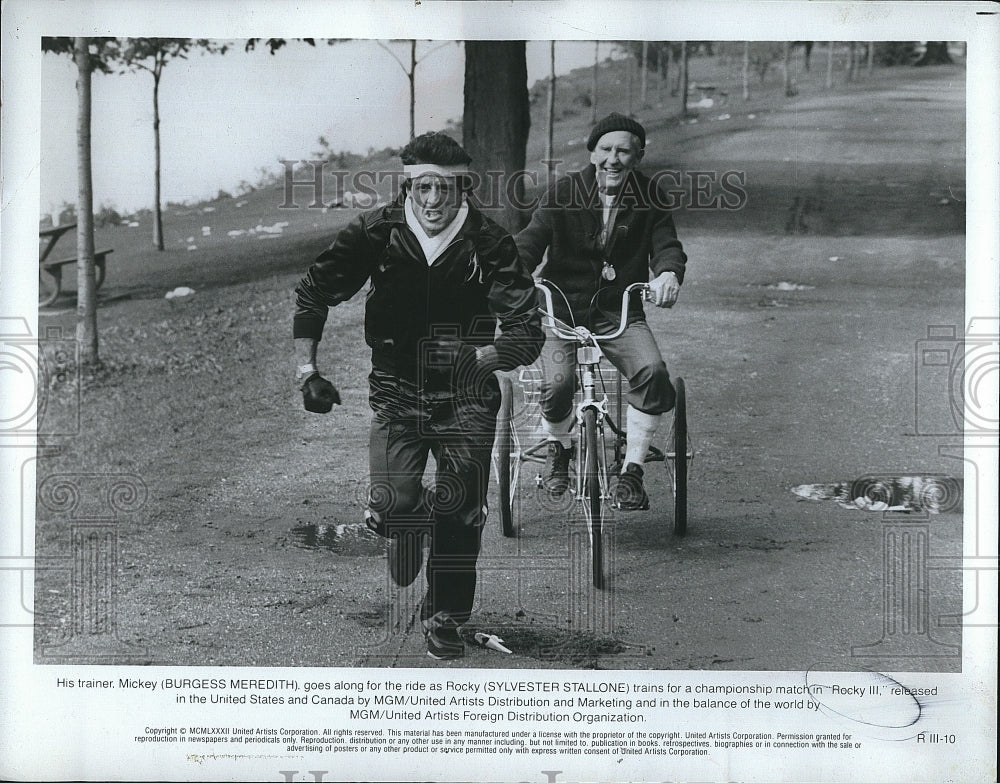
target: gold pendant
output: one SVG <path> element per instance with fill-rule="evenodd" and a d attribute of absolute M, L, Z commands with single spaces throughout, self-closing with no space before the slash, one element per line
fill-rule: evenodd
<path fill-rule="evenodd" d="M 614 281 L 616 278 L 616 271 L 614 267 L 605 262 L 602 270 L 601 275 L 605 280 L 610 281 Z"/>

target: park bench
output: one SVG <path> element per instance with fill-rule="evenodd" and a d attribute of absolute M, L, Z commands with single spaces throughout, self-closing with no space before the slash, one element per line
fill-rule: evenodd
<path fill-rule="evenodd" d="M 39 230 L 39 238 L 49 240 L 39 258 L 39 306 L 43 307 L 53 303 L 58 297 L 61 291 L 63 266 L 78 263 L 76 255 L 55 260 L 48 259 L 61 236 L 76 227 L 76 223 Z M 104 281 L 106 274 L 106 258 L 114 251 L 111 249 L 95 250 L 95 288 L 99 289 Z"/>

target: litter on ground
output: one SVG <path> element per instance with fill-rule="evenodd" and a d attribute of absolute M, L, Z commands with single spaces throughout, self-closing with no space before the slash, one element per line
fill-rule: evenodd
<path fill-rule="evenodd" d="M 475 641 L 484 648 L 491 649 L 508 654 L 513 652 L 503 645 L 504 640 L 495 635 L 478 632 L 474 636 Z"/>

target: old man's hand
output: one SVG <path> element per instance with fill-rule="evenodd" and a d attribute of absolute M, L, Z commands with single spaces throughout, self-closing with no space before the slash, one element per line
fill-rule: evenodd
<path fill-rule="evenodd" d="M 650 300 L 658 307 L 672 307 L 676 302 L 679 294 L 680 284 L 676 276 L 673 272 L 668 271 L 660 274 L 650 282 Z"/>

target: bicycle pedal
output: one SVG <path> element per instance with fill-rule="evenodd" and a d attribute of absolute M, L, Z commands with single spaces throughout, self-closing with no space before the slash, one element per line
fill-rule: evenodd
<path fill-rule="evenodd" d="M 655 446 L 650 446 L 650 447 L 643 462 L 654 462 L 663 461 L 665 458 L 665 453 Z"/>
<path fill-rule="evenodd" d="M 630 502 L 626 502 L 620 499 L 615 499 L 611 504 L 613 508 L 619 511 L 645 511 L 650 508 L 650 504 L 647 498 L 638 503 Z"/>

